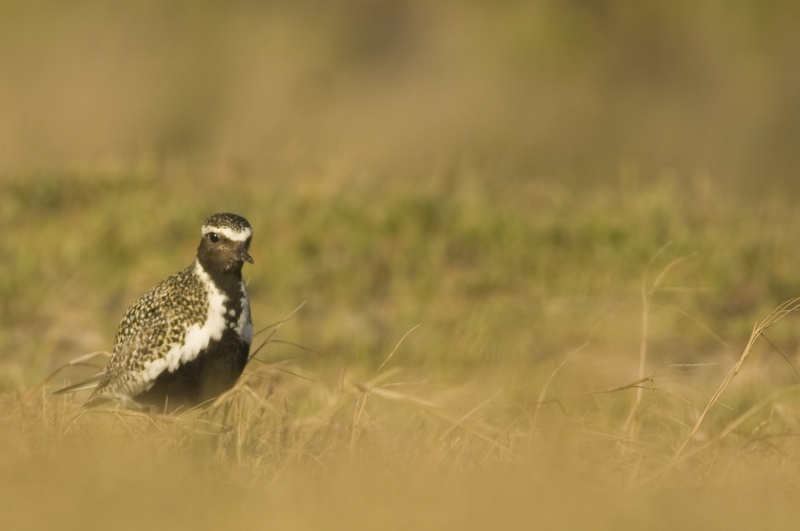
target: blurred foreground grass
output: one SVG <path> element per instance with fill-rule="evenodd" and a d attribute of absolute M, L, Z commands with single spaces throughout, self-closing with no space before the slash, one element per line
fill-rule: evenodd
<path fill-rule="evenodd" d="M 675 453 L 748 340 L 753 324 L 800 287 L 793 246 L 800 224 L 791 199 L 767 194 L 741 197 L 710 179 L 687 181 L 667 175 L 652 180 L 622 174 L 616 183 L 579 190 L 542 179 L 503 179 L 478 168 L 457 167 L 418 179 L 364 182 L 356 173 L 297 174 L 282 182 L 222 173 L 214 181 L 143 172 L 66 174 L 9 179 L 2 185 L 2 299 L 0 420 L 3 432 L 0 495 L 10 503 L 3 518 L 13 526 L 76 528 L 87 523 L 135 528 L 157 521 L 159 526 L 324 528 L 527 528 L 536 523 L 557 528 L 674 528 L 688 521 L 696 525 L 789 527 L 796 520 L 798 424 L 796 318 L 791 314 L 768 330 L 678 461 Z M 97 370 L 68 366 L 43 388 L 38 386 L 54 369 L 87 352 L 110 348 L 118 318 L 139 293 L 192 260 L 201 219 L 219 209 L 242 213 L 255 225 L 254 266 L 246 268 L 257 329 L 277 323 L 305 302 L 271 339 L 250 366 L 241 386 L 212 410 L 171 419 L 101 411 L 81 414 L 80 397 L 51 399 L 46 392 Z M 638 378 L 643 347 L 645 380 Z M 646 343 L 642 347 L 643 317 L 647 317 Z"/>

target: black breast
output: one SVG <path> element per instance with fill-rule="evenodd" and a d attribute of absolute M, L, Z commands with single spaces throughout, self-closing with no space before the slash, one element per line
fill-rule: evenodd
<path fill-rule="evenodd" d="M 233 329 L 227 328 L 219 341 L 214 341 L 193 360 L 180 366 L 175 372 L 164 371 L 156 379 L 153 386 L 147 391 L 134 398 L 138 402 L 171 412 L 178 408 L 188 408 L 211 401 L 232 387 L 236 382 L 243 371 L 248 358 L 250 345 L 242 340 Z"/>

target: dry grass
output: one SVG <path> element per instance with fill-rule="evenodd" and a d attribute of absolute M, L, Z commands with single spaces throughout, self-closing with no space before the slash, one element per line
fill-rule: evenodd
<path fill-rule="evenodd" d="M 517 391 L 491 385 L 492 377 L 452 386 L 434 385 L 389 364 L 403 353 L 402 338 L 375 372 L 345 369 L 337 374 L 312 374 L 294 363 L 252 363 L 241 383 L 208 408 L 168 416 L 113 409 L 83 410 L 77 401 L 47 396 L 44 386 L 25 395 L 3 397 L 3 476 L 5 498 L 23 501 L 6 509 L 4 519 L 12 526 L 76 528 L 87 523 L 135 528 L 157 521 L 157 527 L 269 527 L 288 528 L 479 529 L 494 525 L 506 529 L 590 527 L 596 529 L 663 529 L 682 525 L 743 528 L 754 525 L 788 529 L 796 525 L 798 515 L 793 504 L 800 443 L 800 411 L 796 397 L 800 384 L 789 385 L 747 405 L 727 418 L 712 418 L 713 407 L 725 406 L 725 396 L 763 332 L 797 309 L 797 298 L 779 307 L 756 325 L 745 349 L 691 427 L 700 405 L 669 389 L 670 379 L 657 370 L 626 384 L 553 397 L 549 389 L 583 349 L 570 353 L 548 377 L 535 400 L 516 400 Z"/>
<path fill-rule="evenodd" d="M 785 526 L 795 522 L 794 499 L 800 413 L 793 353 L 795 298 L 771 311 L 771 284 L 761 284 L 761 297 L 742 307 L 734 295 L 751 271 L 732 272 L 729 259 L 759 243 L 784 241 L 773 223 L 752 231 L 737 223 L 739 207 L 710 202 L 702 217 L 660 185 L 606 200 L 598 193 L 575 199 L 573 205 L 527 210 L 528 199 L 477 202 L 476 196 L 454 184 L 440 200 L 450 217 L 422 222 L 427 198 L 400 192 L 368 212 L 329 200 L 344 227 L 332 233 L 320 229 L 303 196 L 284 195 L 274 218 L 285 230 L 255 227 L 275 251 L 250 280 L 255 318 L 297 306 L 298 278 L 315 286 L 314 298 L 263 330 L 244 378 L 237 387 L 208 408 L 167 416 L 103 409 L 83 411 L 81 395 L 49 397 L 49 391 L 95 373 L 103 363 L 101 355 L 65 356 L 83 346 L 88 330 L 114 327 L 115 316 L 94 313 L 96 321 L 22 347 L 29 364 L 7 356 L 6 366 L 26 368 L 0 397 L 2 472 L 0 495 L 15 502 L 5 514 L 10 523 L 67 529 L 85 526 L 87 518 L 103 526 L 126 514 L 125 526 L 137 528 L 154 519 L 165 525 L 314 528 L 527 528 L 543 521 L 551 528 L 592 528 L 752 525 Z M 70 324 L 80 313 L 55 311 L 79 288 L 87 294 L 87 308 L 114 293 L 121 276 L 137 277 L 127 262 L 108 260 L 104 284 L 78 271 L 48 305 L 15 321 L 26 328 L 52 314 Z M 103 239 L 92 230 L 94 216 L 108 217 L 108 211 L 83 210 L 79 231 L 63 232 L 49 226 L 84 203 L 66 197 L 52 221 L 45 212 L 36 228 L 21 227 L 22 233 L 46 241 L 50 233 L 65 235 L 58 260 L 69 262 L 68 249 Z M 662 225 L 666 211 L 672 246 L 652 245 L 652 227 Z M 6 293 L 23 308 L 39 288 L 8 287 Z M 539 238 L 534 263 L 520 254 L 520 243 Z M 766 200 L 772 216 L 791 220 L 793 209 Z M 762 260 L 785 274 L 777 245 Z M 59 286 L 64 271 L 42 268 L 38 275 Z M 135 204 L 155 191 L 134 188 L 122 191 Z M 736 315 L 764 315 L 753 329 Z M 175 249 L 164 270 L 193 249 Z M 136 295 L 124 290 L 116 314 Z M 17 334 L 4 327 L 7 353 Z M 342 253 L 347 248 L 378 249 L 363 255 Z M 639 253 L 645 255 L 636 269 L 629 261 Z M 308 263 L 308 247 L 322 260 Z M 116 190 L 101 203 L 117 204 Z M 292 231 L 282 219 L 299 220 Z M 517 270 L 535 263 L 537 273 Z M 350 274 L 355 263 L 367 274 Z M 103 347 L 102 337 L 85 350 Z M 682 229 L 693 215 L 693 231 Z M 320 312 L 321 302 L 337 310 Z"/>
<path fill-rule="evenodd" d="M 43 305 L 26 305 L 41 293 L 38 284 L 5 286 L 5 293 L 19 310 L 2 330 L 8 375 L 0 400 L 2 497 L 15 501 L 5 515 L 10 523 L 67 529 L 85 526 L 87 518 L 104 526 L 122 514 L 131 529 L 152 521 L 198 528 L 269 525 L 294 528 L 527 528 L 542 521 L 554 528 L 593 528 L 751 525 L 786 526 L 793 523 L 800 413 L 794 359 L 796 298 L 770 311 L 782 289 L 774 278 L 795 279 L 783 246 L 795 209 L 766 199 L 754 205 L 785 223 L 741 224 L 737 203 L 710 202 L 700 211 L 664 185 L 575 196 L 570 204 L 527 208 L 531 197 L 548 196 L 547 186 L 500 201 L 488 185 L 476 196 L 468 185 L 450 184 L 432 197 L 400 190 L 363 211 L 354 203 L 284 193 L 268 221 L 257 222 L 256 263 L 250 281 L 255 319 L 274 323 L 257 336 L 265 345 L 257 349 L 239 386 L 210 407 L 169 417 L 105 409 L 83 411 L 81 395 L 49 397 L 49 391 L 97 372 L 103 357 L 79 354 L 108 344 L 96 330 L 110 338 L 117 317 L 134 295 L 193 252 L 191 247 L 137 256 L 164 260 L 150 274 L 137 274 L 121 241 L 148 242 L 154 227 L 147 223 L 118 230 L 119 238 L 107 240 L 104 222 L 122 194 L 135 205 L 160 192 L 158 187 L 107 189 L 78 179 L 52 213 L 42 209 L 38 226 L 18 225 L 20 235 L 50 244 L 59 264 L 90 255 L 103 275 L 32 262 L 45 285 L 64 286 Z M 83 209 L 81 186 L 104 191 L 94 199 L 109 208 Z M 41 337 L 20 334 L 50 319 L 57 323 Z M 7 266 L 11 275 L 31 275 L 26 261 Z M 671 246 L 655 245 L 653 236 L 666 225 Z M 110 312 L 91 310 L 111 296 L 119 307 Z M 760 296 L 739 301 L 742 280 Z M 264 319 L 280 307 L 295 308 L 282 320 Z M 310 286 L 313 298 L 298 307 L 297 296 Z M 70 306 L 79 292 L 85 296 L 81 313 Z M 195 230 L 189 219 L 174 240 Z M 97 241 L 110 241 L 101 254 L 92 248 Z M 762 253 L 757 260 L 745 258 L 754 247 Z M 335 230 L 324 229 L 332 216 L 339 221 Z M 753 267 L 733 270 L 737 259 Z M 757 276 L 768 263 L 773 275 Z M 64 218 L 77 230 L 62 230 Z"/>

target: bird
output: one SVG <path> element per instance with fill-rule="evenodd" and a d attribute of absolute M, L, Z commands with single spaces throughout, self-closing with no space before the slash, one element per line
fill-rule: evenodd
<path fill-rule="evenodd" d="M 207 404 L 235 385 L 247 363 L 253 335 L 253 327 L 247 288 L 242 276 L 243 262 L 254 263 L 249 251 L 253 233 L 251 225 L 244 217 L 229 213 L 216 213 L 202 223 L 201 238 L 194 261 L 185 269 L 170 276 L 142 295 L 125 313 L 118 327 L 111 359 L 102 373 L 93 379 L 59 390 L 55 395 L 95 387 L 84 406 L 92 407 L 109 402 L 136 409 L 154 408 L 169 413 Z"/>

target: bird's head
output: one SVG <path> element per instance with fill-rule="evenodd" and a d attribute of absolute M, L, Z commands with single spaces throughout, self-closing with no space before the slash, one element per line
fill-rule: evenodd
<path fill-rule="evenodd" d="M 248 221 L 244 218 L 235 214 L 225 213 L 219 213 L 213 215 L 204 221 L 202 228 L 202 237 L 198 250 L 198 259 L 207 271 L 221 272 L 240 271 L 245 261 L 252 264 L 253 260 L 249 253 L 249 248 L 252 237 L 252 229 Z"/>

